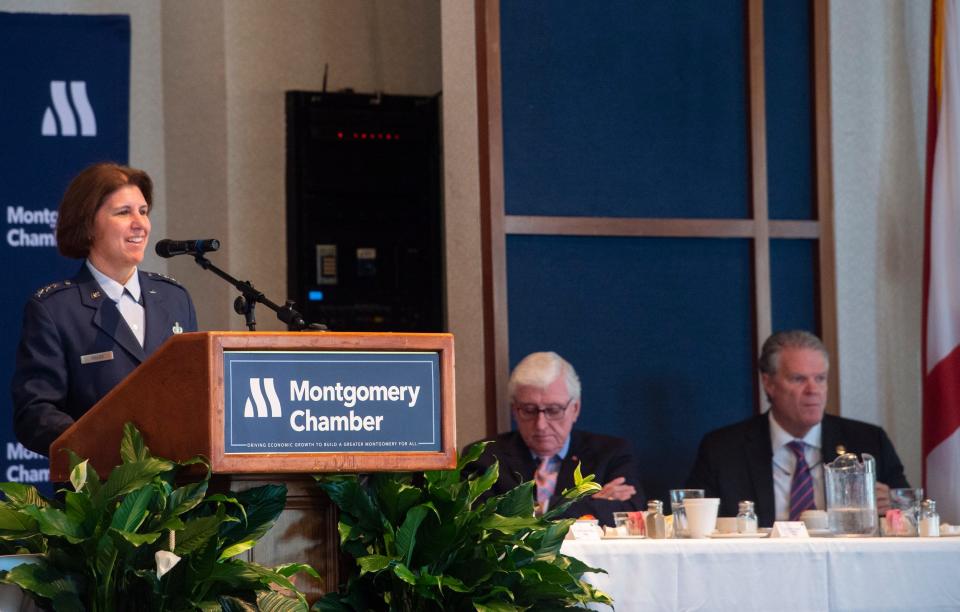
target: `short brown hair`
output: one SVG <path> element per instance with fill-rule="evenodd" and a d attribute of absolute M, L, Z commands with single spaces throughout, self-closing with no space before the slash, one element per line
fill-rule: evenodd
<path fill-rule="evenodd" d="M 56 231 L 56 236 L 59 252 L 64 256 L 78 259 L 87 257 L 92 244 L 93 224 L 96 213 L 110 195 L 124 186 L 135 186 L 139 188 L 148 206 L 148 210 L 152 210 L 152 181 L 145 171 L 109 162 L 100 162 L 87 167 L 72 180 L 66 190 L 59 207 Z"/>

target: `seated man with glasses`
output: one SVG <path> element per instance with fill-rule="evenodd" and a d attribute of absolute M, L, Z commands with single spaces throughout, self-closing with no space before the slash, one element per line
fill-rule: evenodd
<path fill-rule="evenodd" d="M 628 442 L 621 438 L 574 430 L 573 426 L 580 414 L 580 381 L 573 367 L 555 352 L 538 352 L 526 356 L 512 372 L 508 386 L 512 413 L 518 429 L 498 436 L 471 467 L 480 472 L 499 459 L 499 479 L 492 489 L 495 494 L 503 493 L 528 480 L 537 480 L 537 512 L 543 512 L 560 501 L 562 490 L 573 486 L 573 473 L 579 462 L 583 476 L 593 474 L 603 487 L 597 494 L 573 504 L 563 515 L 567 517 L 577 517 L 587 514 L 595 516 L 602 524 L 613 525 L 612 512 L 642 510 L 644 502 L 637 465 Z"/>

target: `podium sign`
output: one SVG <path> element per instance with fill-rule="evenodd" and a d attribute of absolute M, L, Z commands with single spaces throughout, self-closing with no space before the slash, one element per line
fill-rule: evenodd
<path fill-rule="evenodd" d="M 344 352 L 224 351 L 224 453 L 262 454 L 339 453 L 350 451 L 389 453 L 440 451 L 440 391 L 439 354 L 435 352 Z"/>

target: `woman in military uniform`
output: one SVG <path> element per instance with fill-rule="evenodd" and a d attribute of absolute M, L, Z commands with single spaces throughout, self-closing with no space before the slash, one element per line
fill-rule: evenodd
<path fill-rule="evenodd" d="M 15 435 L 27 449 L 46 455 L 52 442 L 173 334 L 197 330 L 195 309 L 187 290 L 170 277 L 137 269 L 145 254 L 151 227 L 149 215 L 152 208 L 152 181 L 144 171 L 110 163 L 98 163 L 83 170 L 69 185 L 60 205 L 56 233 L 59 251 L 63 256 L 85 260 L 74 278 L 46 285 L 34 293 L 26 304 L 12 387 Z"/>

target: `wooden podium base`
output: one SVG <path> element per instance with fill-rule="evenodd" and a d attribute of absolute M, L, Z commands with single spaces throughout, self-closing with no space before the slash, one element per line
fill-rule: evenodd
<path fill-rule="evenodd" d="M 254 548 L 245 553 L 244 559 L 269 567 L 290 563 L 305 563 L 310 565 L 324 578 L 322 583 L 307 574 L 297 574 L 292 580 L 306 596 L 311 605 L 327 592 L 336 590 L 342 576 L 346 575 L 341 569 L 342 558 L 339 547 L 338 510 L 311 476 L 283 474 L 269 475 L 242 475 L 214 474 L 211 479 L 210 490 L 225 492 L 229 490 L 236 492 L 268 484 L 284 484 L 287 488 L 286 506 L 272 528 L 262 537 Z"/>

